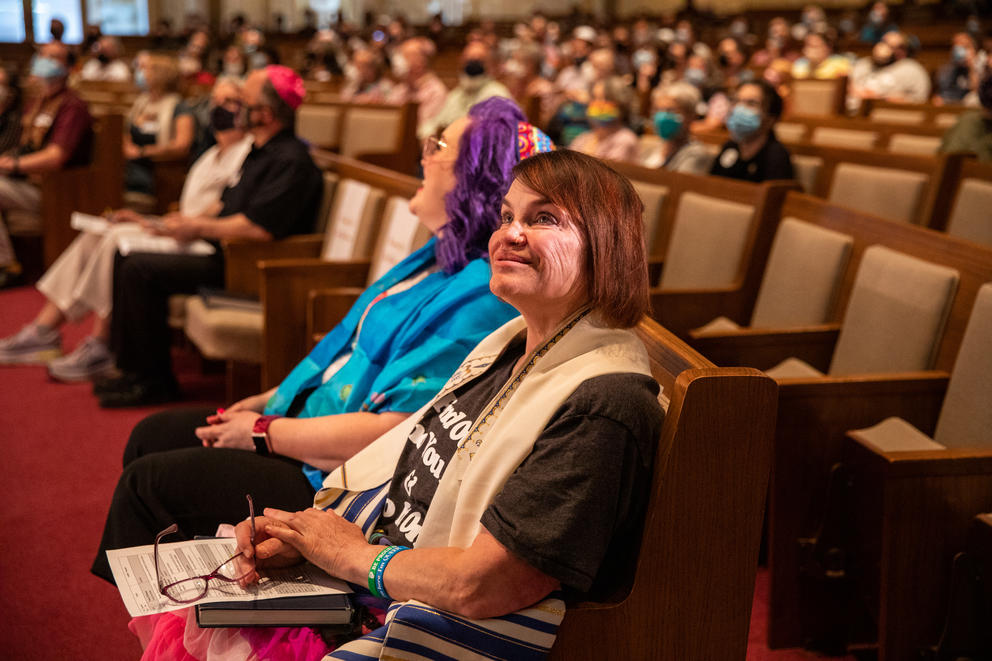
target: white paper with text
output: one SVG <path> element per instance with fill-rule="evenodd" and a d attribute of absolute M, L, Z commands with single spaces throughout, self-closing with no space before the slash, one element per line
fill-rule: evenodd
<path fill-rule="evenodd" d="M 293 567 L 282 569 L 266 570 L 258 584 L 244 589 L 233 583 L 213 579 L 208 582 L 208 594 L 196 603 L 235 601 L 241 602 L 291 596 L 315 596 L 353 592 L 345 583 L 330 576 L 309 562 Z M 176 603 L 161 594 L 157 585 L 154 561 L 154 545 L 107 551 L 110 567 L 127 610 L 134 617 L 177 610 L 194 605 Z M 160 544 L 159 549 L 162 577 L 165 584 L 185 578 L 209 574 L 235 553 L 236 541 L 231 538 L 215 538 L 181 542 Z"/>

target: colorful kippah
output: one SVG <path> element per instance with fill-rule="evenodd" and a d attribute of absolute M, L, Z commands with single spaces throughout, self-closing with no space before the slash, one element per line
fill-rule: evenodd
<path fill-rule="evenodd" d="M 302 78 L 294 71 L 288 67 L 280 65 L 270 65 L 265 68 L 268 79 L 277 93 L 284 102 L 295 110 L 299 108 L 305 95 L 305 87 Z"/>
<path fill-rule="evenodd" d="M 521 161 L 536 154 L 555 150 L 555 145 L 545 133 L 535 126 L 527 122 L 518 122 L 518 153 Z"/>

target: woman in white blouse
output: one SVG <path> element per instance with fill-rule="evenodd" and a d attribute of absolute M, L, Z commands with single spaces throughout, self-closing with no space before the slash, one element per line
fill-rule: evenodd
<path fill-rule="evenodd" d="M 36 284 L 47 300 L 34 320 L 13 336 L 0 340 L 0 364 L 48 363 L 49 374 L 55 379 L 65 381 L 86 380 L 105 373 L 114 365 L 107 345 L 113 294 L 113 263 L 120 239 L 123 235 L 144 233 L 155 221 L 127 209 L 121 209 L 108 218 L 114 224 L 105 233 L 83 231 Z M 207 150 L 192 166 L 186 178 L 179 202 L 179 212 L 185 215 L 215 215 L 221 208 L 220 198 L 223 190 L 236 180 L 242 164 L 251 147 L 251 140 L 235 120 L 241 109 L 240 81 L 230 78 L 221 78 L 214 87 L 211 96 L 211 127 L 216 138 L 216 145 Z M 68 355 L 61 357 L 61 338 L 58 329 L 64 322 L 80 320 L 91 312 L 95 313 L 93 331 Z"/>

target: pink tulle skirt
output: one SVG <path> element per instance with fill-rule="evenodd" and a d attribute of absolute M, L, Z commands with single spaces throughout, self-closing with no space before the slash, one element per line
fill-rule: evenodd
<path fill-rule="evenodd" d="M 139 639 L 144 649 L 141 661 L 259 661 L 289 659 L 298 659 L 302 661 L 318 661 L 332 650 L 312 628 L 201 628 L 197 625 L 194 607 L 182 610 L 131 619 L 128 627 Z"/>

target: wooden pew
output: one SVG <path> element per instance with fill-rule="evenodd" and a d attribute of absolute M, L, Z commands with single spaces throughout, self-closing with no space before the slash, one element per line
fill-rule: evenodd
<path fill-rule="evenodd" d="M 968 158 L 951 162 L 935 196 L 927 227 L 988 245 L 992 245 L 992 212 L 985 202 L 992 184 L 992 164 Z M 964 203 L 968 208 L 962 207 Z"/>
<path fill-rule="evenodd" d="M 813 115 L 827 117 L 839 116 L 844 115 L 848 77 L 843 76 L 832 80 L 806 79 L 793 79 L 789 87 L 789 93 L 785 100 L 785 117 L 790 117 L 794 115 Z"/>
<path fill-rule="evenodd" d="M 344 156 L 364 161 L 380 167 L 411 175 L 416 174 L 420 153 L 420 144 L 416 135 L 418 106 L 415 102 L 402 105 L 376 104 L 359 104 L 343 101 L 335 95 L 316 93 L 297 112 L 297 134 L 316 148 L 335 151 Z"/>
<path fill-rule="evenodd" d="M 928 103 L 919 104 L 892 102 L 879 99 L 866 99 L 862 104 L 860 110 L 861 115 L 873 121 L 880 121 L 888 123 L 922 124 L 934 126 L 945 130 L 956 122 L 960 114 L 973 109 L 962 105 L 943 105 L 939 106 Z"/>
<path fill-rule="evenodd" d="M 860 214 L 805 195 L 789 193 L 781 216 L 797 218 L 854 237 L 852 253 L 835 309 L 845 310 L 859 262 L 866 248 L 877 243 L 924 260 L 953 267 L 960 272 L 960 281 L 931 372 L 783 380 L 779 385 L 779 408 L 769 510 L 769 562 L 771 587 L 768 643 L 772 648 L 797 646 L 803 642 L 798 577 L 800 558 L 798 540 L 810 536 L 809 521 L 820 521 L 829 468 L 840 459 L 846 430 L 869 426 L 888 416 L 897 415 L 917 425 L 925 425 L 928 419 L 935 419 L 940 404 L 933 395 L 943 391 L 980 285 L 992 280 L 992 250 L 930 230 Z M 697 349 L 717 364 L 750 366 L 766 370 L 788 356 L 798 356 L 823 369 L 832 355 L 839 322 L 817 327 L 794 329 L 752 329 L 692 338 Z"/>
<path fill-rule="evenodd" d="M 581 603 L 568 609 L 551 656 L 553 660 L 621 659 L 628 660 L 743 659 L 746 653 L 751 601 L 756 571 L 762 511 L 769 465 L 775 402 L 775 382 L 753 369 L 718 369 L 655 322 L 645 319 L 637 329 L 651 356 L 652 373 L 662 386 L 661 400 L 667 411 L 656 457 L 653 482 L 643 532 L 631 567 L 630 587 L 608 603 Z"/>
<path fill-rule="evenodd" d="M 799 188 L 794 182 L 768 182 L 757 184 L 716 177 L 691 175 L 658 169 L 649 169 L 631 164 L 612 162 L 611 166 L 633 180 L 664 186 L 667 190 L 653 244 L 647 247 L 655 274 L 664 272 L 663 264 L 682 197 L 688 193 L 716 200 L 724 200 L 752 206 L 754 210 L 733 281 L 717 287 L 667 287 L 663 284 L 651 289 L 653 317 L 670 330 L 683 337 L 692 329 L 722 315 L 745 324 L 755 300 L 763 271 L 780 216 L 780 209 L 787 192 Z M 651 284 L 658 282 L 655 275 Z"/>

